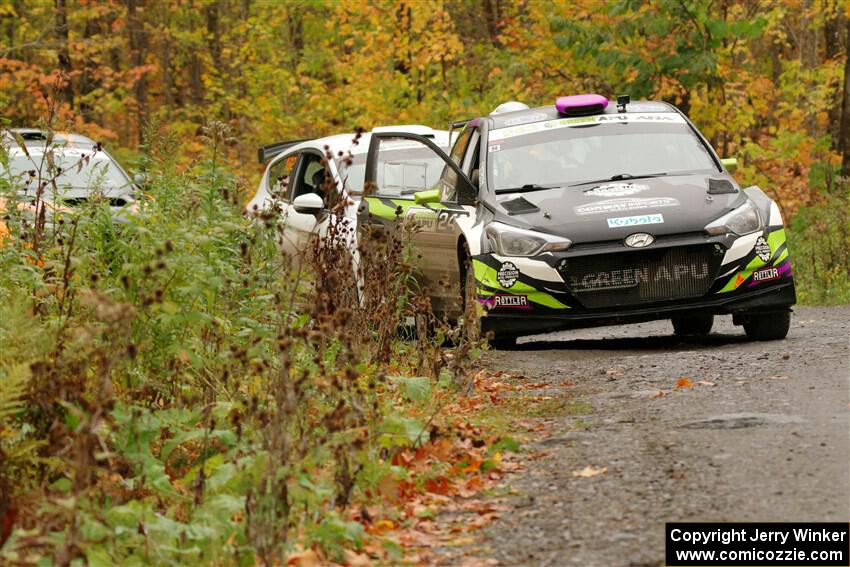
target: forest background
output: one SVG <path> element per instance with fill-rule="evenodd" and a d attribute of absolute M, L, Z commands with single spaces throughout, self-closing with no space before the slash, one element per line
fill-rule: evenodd
<path fill-rule="evenodd" d="M 850 3 L 840 0 L 689 0 L 552 2 L 487 0 L 337 2 L 305 1 L 4 0 L 0 5 L 0 107 L 15 126 L 33 125 L 46 111 L 46 98 L 57 83 L 65 127 L 99 139 L 120 158 L 133 165 L 147 132 L 165 129 L 180 136 L 182 159 L 188 164 L 205 146 L 199 128 L 213 118 L 230 124 L 234 135 L 225 155 L 249 188 L 262 172 L 254 156 L 259 145 L 280 140 L 320 136 L 387 124 L 420 123 L 443 128 L 451 121 L 484 114 L 506 99 L 547 105 L 559 95 L 586 92 L 666 100 L 677 105 L 695 121 L 722 156 L 740 158 L 739 181 L 760 186 L 776 199 L 799 236 L 815 224 L 819 234 L 842 228 L 829 242 L 798 243 L 803 300 L 830 302 L 849 298 L 842 281 L 848 262 L 846 218 L 809 210 L 830 201 L 833 209 L 846 201 L 846 186 L 837 183 L 839 171 L 850 172 L 850 110 L 847 65 Z"/>
<path fill-rule="evenodd" d="M 466 501 L 521 467 L 522 447 L 513 428 L 509 377 L 474 369 L 478 344 L 442 348 L 448 328 L 407 341 L 396 332 L 410 312 L 427 313 L 427 298 L 408 288 L 411 265 L 399 240 L 377 239 L 361 249 L 361 264 L 369 274 L 366 306 L 351 299 L 332 238 L 317 244 L 307 269 L 279 253 L 274 216 L 253 223 L 242 210 L 262 171 L 255 150 L 263 144 L 413 122 L 445 129 L 450 121 L 486 114 L 506 99 L 544 106 L 560 95 L 586 92 L 668 100 L 687 113 L 722 155 L 740 160 L 735 176 L 744 186 L 757 184 L 778 202 L 786 218 L 799 300 L 808 303 L 850 303 L 850 3 L 845 0 L 683 0 L 558 2 L 475 0 L 341 2 L 233 0 L 0 0 L 0 128 L 35 126 L 87 134 L 100 142 L 131 171 L 147 174 L 140 210 L 118 226 L 104 201 L 92 200 L 49 226 L 7 209 L 0 222 L 0 314 L 0 564 L 199 565 L 424 563 L 439 510 L 461 502 L 477 521 L 460 520 L 440 540 L 447 543 L 493 519 L 494 510 Z M 0 181 L 0 203 L 17 199 L 16 187 Z"/>

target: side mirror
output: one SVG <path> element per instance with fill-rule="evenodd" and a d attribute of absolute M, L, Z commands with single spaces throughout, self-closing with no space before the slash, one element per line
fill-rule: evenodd
<path fill-rule="evenodd" d="M 306 193 L 295 198 L 292 203 L 292 206 L 297 213 L 313 215 L 317 215 L 324 210 L 324 203 L 322 197 L 315 193 Z"/>
<path fill-rule="evenodd" d="M 737 170 L 738 162 L 737 158 L 733 157 L 721 159 L 721 163 L 727 171 L 731 173 Z"/>
<path fill-rule="evenodd" d="M 135 173 L 133 176 L 133 183 L 138 186 L 141 187 L 147 184 L 148 178 L 144 173 Z"/>
<path fill-rule="evenodd" d="M 421 205 L 428 203 L 432 203 L 439 202 L 440 198 L 440 189 L 433 189 L 431 190 L 421 191 L 414 193 L 413 197 L 416 204 Z"/>

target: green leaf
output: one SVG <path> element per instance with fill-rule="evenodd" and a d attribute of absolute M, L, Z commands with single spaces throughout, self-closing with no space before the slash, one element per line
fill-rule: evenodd
<path fill-rule="evenodd" d="M 507 436 L 500 439 L 488 448 L 488 454 L 492 454 L 498 452 L 511 452 L 518 453 L 521 449 L 520 443 L 513 438 Z"/>
<path fill-rule="evenodd" d="M 391 416 L 385 419 L 381 427 L 381 434 L 380 441 L 382 445 L 386 447 L 401 446 L 410 446 L 420 443 L 423 437 L 427 438 L 424 429 L 424 424 L 419 420 L 412 418 L 397 416 Z"/>
<path fill-rule="evenodd" d="M 427 400 L 431 395 L 431 386 L 430 379 L 426 377 L 411 377 L 395 376 L 388 379 L 400 387 L 403 396 L 410 401 L 419 402 Z"/>

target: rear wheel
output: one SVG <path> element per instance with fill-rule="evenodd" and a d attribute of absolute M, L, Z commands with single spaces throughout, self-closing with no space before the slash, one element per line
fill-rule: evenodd
<path fill-rule="evenodd" d="M 491 348 L 497 350 L 511 350 L 515 348 L 517 344 L 517 337 L 502 337 L 494 336 L 493 338 L 488 340 L 488 343 Z"/>
<path fill-rule="evenodd" d="M 671 319 L 675 335 L 680 336 L 699 336 L 709 334 L 713 325 L 713 315 L 698 314 L 686 317 L 676 317 Z"/>
<path fill-rule="evenodd" d="M 759 341 L 778 340 L 785 338 L 790 328 L 790 323 L 791 311 L 779 311 L 777 312 L 772 312 L 752 314 L 748 316 L 743 324 L 744 329 L 748 338 Z"/>

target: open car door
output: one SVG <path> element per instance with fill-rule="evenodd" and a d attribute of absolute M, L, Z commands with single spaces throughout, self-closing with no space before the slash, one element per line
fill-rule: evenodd
<path fill-rule="evenodd" d="M 432 140 L 416 134 L 397 132 L 381 132 L 372 134 L 367 156 L 365 178 L 366 195 L 358 217 L 358 225 L 362 228 L 397 230 L 403 222 L 414 224 L 411 230 L 403 230 L 402 234 L 409 235 L 416 262 L 416 276 L 421 288 L 427 288 L 435 313 L 453 318 L 460 314 L 462 303 L 461 273 L 463 258 L 462 238 L 463 232 L 458 222 L 472 222 L 479 191 L 454 162 Z"/>

